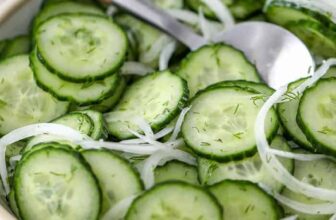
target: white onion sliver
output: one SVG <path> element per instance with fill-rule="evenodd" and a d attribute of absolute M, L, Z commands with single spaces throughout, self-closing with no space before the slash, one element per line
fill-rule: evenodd
<path fill-rule="evenodd" d="M 296 215 L 291 215 L 293 216 L 284 217 L 286 218 L 282 218 L 279 220 L 295 220 L 299 217 Z"/>
<path fill-rule="evenodd" d="M 173 17 L 179 20 L 187 23 L 191 25 L 197 25 L 199 21 L 197 14 L 194 13 L 189 10 L 179 9 L 168 9 L 167 12 Z"/>
<path fill-rule="evenodd" d="M 147 136 L 142 135 L 137 132 L 133 131 L 129 129 L 127 129 L 128 131 L 140 139 L 147 143 L 152 144 L 150 145 L 157 146 L 159 149 L 160 147 L 163 148 L 166 146 L 164 144 L 155 140 L 154 139 Z"/>
<path fill-rule="evenodd" d="M 115 220 L 119 220 L 124 219 L 124 217 L 126 214 L 130 206 L 134 200 L 137 196 L 138 195 L 134 195 L 123 199 L 120 201 L 115 205 L 107 212 L 105 214 L 102 218 L 102 220 L 111 220 L 111 219 Z"/>
<path fill-rule="evenodd" d="M 276 149 L 268 149 L 268 152 L 274 155 L 281 157 L 293 159 L 303 161 L 311 161 L 324 159 L 328 159 L 335 160 L 334 158 L 326 155 L 320 154 L 302 154 L 290 152 L 278 150 Z"/>
<path fill-rule="evenodd" d="M 176 49 L 176 41 L 172 41 L 165 46 L 161 52 L 159 62 L 159 67 L 160 71 L 162 71 L 168 68 L 169 62 L 174 53 Z"/>
<path fill-rule="evenodd" d="M 209 29 L 209 25 L 207 21 L 204 16 L 204 14 L 202 10 L 202 7 L 200 7 L 199 10 L 199 25 L 203 36 L 208 42 L 211 41 L 211 34 Z"/>
<path fill-rule="evenodd" d="M 155 134 L 154 137 L 155 140 L 159 139 L 171 133 L 172 131 L 173 133 L 174 127 L 167 127 L 163 129 Z"/>
<path fill-rule="evenodd" d="M 268 112 L 272 107 L 275 104 L 281 99 L 283 95 L 286 91 L 286 87 L 282 87 L 275 92 L 265 103 L 261 109 L 257 117 L 255 124 L 255 137 L 257 144 L 259 155 L 266 168 L 268 169 L 275 179 L 283 184 L 288 188 L 294 192 L 298 192 L 306 196 L 326 201 L 333 201 L 333 206 L 336 206 L 336 191 L 312 186 L 312 185 L 302 182 L 292 176 L 292 174 L 287 171 L 275 156 L 268 151 L 270 148 L 266 138 L 264 129 L 265 125 L 265 119 Z M 312 78 L 311 83 L 315 82 L 320 77 L 327 72 L 329 66 L 333 63 L 335 59 L 331 59 L 326 62 L 316 73 Z M 325 208 L 330 208 L 330 206 L 322 206 L 324 205 L 320 206 L 322 213 Z M 293 207 L 294 209 L 298 210 L 301 208 L 298 206 L 297 208 Z M 310 86 L 309 84 L 305 86 Z"/>
<path fill-rule="evenodd" d="M 234 19 L 230 11 L 224 3 L 223 4 L 221 0 L 201 0 L 204 4 L 214 12 L 219 20 L 223 23 L 224 23 L 226 30 L 227 30 L 233 27 L 235 23 Z"/>
<path fill-rule="evenodd" d="M 69 127 L 62 125 L 58 124 L 46 123 L 42 123 L 38 124 L 29 125 L 25 126 L 12 131 L 7 134 L 0 139 L 0 159 L 2 160 L 1 165 L 0 171 L 4 186 L 5 192 L 8 194 L 10 190 L 7 180 L 7 172 L 5 158 L 6 147 L 9 145 L 19 141 L 33 136 L 45 134 L 50 134 L 64 137 L 64 139 L 71 140 L 80 141 L 85 140 L 89 140 L 91 139 L 87 136 Z"/>
<path fill-rule="evenodd" d="M 170 138 L 169 141 L 173 141 L 176 140 L 177 137 L 181 130 L 181 127 L 184 120 L 185 116 L 191 108 L 191 106 L 183 109 L 182 110 L 179 116 L 174 129 L 173 133 Z"/>
<path fill-rule="evenodd" d="M 154 69 L 152 68 L 151 67 L 139 62 L 130 61 L 126 61 L 121 68 L 121 74 L 126 75 L 136 75 L 143 76 L 149 73 L 154 72 Z"/>
<path fill-rule="evenodd" d="M 137 117 L 133 119 L 133 122 L 137 125 L 138 125 L 141 130 L 143 131 L 146 136 L 152 139 L 154 138 L 154 133 L 150 125 L 145 119 L 140 117 Z"/>
<path fill-rule="evenodd" d="M 165 163 L 168 161 L 173 160 L 175 159 L 192 165 L 196 165 L 196 159 L 189 154 L 183 151 L 179 150 L 159 150 L 146 159 L 142 169 L 141 172 L 141 176 L 144 182 L 145 186 L 146 190 L 147 189 L 151 188 L 154 184 L 155 183 L 154 176 L 154 171 L 156 167 Z"/>
<path fill-rule="evenodd" d="M 164 34 L 158 38 L 152 45 L 149 51 L 144 54 L 142 58 L 142 62 L 149 63 L 153 61 L 158 57 L 159 57 L 160 53 L 162 49 L 167 43 L 171 42 L 172 38 Z"/>
<path fill-rule="evenodd" d="M 336 213 L 329 219 L 332 220 L 336 220 Z"/>

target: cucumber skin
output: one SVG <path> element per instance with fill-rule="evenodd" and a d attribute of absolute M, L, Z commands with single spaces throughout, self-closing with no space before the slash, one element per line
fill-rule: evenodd
<path fill-rule="evenodd" d="M 37 75 L 36 77 L 35 68 L 32 61 L 31 63 L 30 61 L 30 66 L 33 71 L 34 75 L 34 79 L 36 83 L 43 91 L 47 92 L 57 99 L 61 101 L 67 101 L 78 104 L 80 106 L 84 106 L 98 104 L 100 103 L 109 97 L 114 94 L 114 93 L 117 89 L 117 85 L 119 84 L 121 80 L 121 76 L 119 76 L 117 81 L 116 81 L 114 86 L 112 87 L 111 88 L 109 92 L 103 96 L 102 96 L 98 99 L 94 101 L 90 101 L 84 102 L 79 103 L 71 97 L 70 96 L 66 96 L 60 95 L 58 94 L 48 87 L 39 82 Z M 30 60 L 32 60 L 33 53 L 31 53 L 30 56 Z M 119 73 L 114 73 L 110 75 L 117 74 Z"/>
<path fill-rule="evenodd" d="M 308 140 L 312 143 L 313 148 L 315 148 L 317 152 L 319 152 L 327 155 L 331 155 L 334 157 L 336 157 L 336 149 L 332 149 L 318 141 L 314 138 L 314 134 L 311 133 L 309 128 L 306 125 L 301 115 L 301 103 L 305 97 L 307 93 L 305 93 L 315 89 L 316 89 L 320 82 L 329 81 L 335 81 L 336 83 L 336 78 L 332 77 L 331 78 L 323 79 L 318 82 L 314 85 L 306 90 L 303 95 L 300 101 L 299 108 L 297 116 L 297 122 L 299 126 L 302 130 L 306 136 Z"/>
<path fill-rule="evenodd" d="M 101 80 L 116 73 L 122 66 L 126 58 L 127 50 L 127 49 L 129 45 L 127 36 L 125 32 L 119 25 L 112 21 L 112 19 L 106 16 L 96 15 L 90 14 L 90 15 L 78 13 L 73 13 L 75 14 L 66 15 L 68 14 L 58 16 L 58 17 L 65 16 L 78 16 L 76 17 L 86 16 L 95 17 L 101 19 L 110 20 L 108 21 L 114 25 L 115 25 L 120 33 L 122 33 L 123 37 L 125 40 L 124 54 L 123 58 L 119 61 L 119 63 L 109 70 L 104 73 L 100 74 L 99 75 L 99 76 L 90 77 L 86 77 L 85 79 L 74 78 L 67 75 L 71 75 L 69 73 L 63 74 L 65 73 L 61 73 L 48 64 L 46 60 L 40 54 L 39 50 L 37 45 L 37 51 L 39 55 L 38 57 L 41 63 L 48 69 L 52 72 L 54 73 L 61 78 L 67 81 L 80 83 L 91 82 L 99 80 Z M 51 17 L 43 22 L 44 23 L 54 18 L 55 17 Z M 33 36 L 36 36 L 36 33 L 33 33 Z M 36 37 L 33 38 L 36 39 Z M 33 41 L 36 42 L 36 40 Z"/>
<path fill-rule="evenodd" d="M 192 152 L 201 157 L 202 157 L 219 162 L 228 162 L 236 160 L 242 160 L 242 159 L 250 157 L 254 155 L 258 152 L 256 145 L 251 149 L 244 152 L 235 154 L 230 156 L 220 157 L 219 157 L 215 155 L 211 155 L 198 151 L 194 150 L 191 146 L 187 141 L 185 137 L 183 132 L 181 132 L 181 135 L 186 145 Z M 274 111 L 274 115 L 277 122 L 269 137 L 267 138 L 268 142 L 271 142 L 277 135 L 278 130 L 280 126 L 278 116 L 275 110 Z M 198 92 L 190 101 L 190 103 L 199 96 L 204 93 L 210 91 L 222 88 L 220 87 L 211 87 L 211 86 L 207 88 Z M 239 87 L 232 86 L 228 86 L 224 88 L 238 88 L 247 91 L 251 92 L 255 92 L 256 91 L 250 89 Z"/>
<path fill-rule="evenodd" d="M 54 150 L 57 149 L 57 150 L 66 152 L 70 154 L 78 160 L 88 171 L 91 175 L 98 190 L 99 202 L 101 205 L 102 201 L 102 197 L 103 198 L 101 189 L 100 189 L 98 180 L 93 173 L 92 169 L 83 157 L 83 156 L 75 151 L 67 147 L 59 147 L 57 143 L 51 143 L 51 146 L 43 147 L 45 148 L 38 149 L 32 152 L 27 152 L 24 156 L 23 154 L 22 158 L 17 165 L 15 171 L 13 184 L 14 192 L 15 190 L 18 186 L 19 185 L 17 176 L 23 164 L 27 159 L 28 158 L 29 159 L 30 154 L 40 151 L 42 151 L 50 149 Z M 18 210 L 19 214 L 19 216 L 23 216 L 20 207 L 21 206 L 17 203 Z M 100 204 L 99 206 L 99 211 L 96 220 L 99 220 L 99 215 L 101 211 L 101 206 Z M 17 201 L 18 200 L 16 191 L 15 194 L 15 201 Z"/>
<path fill-rule="evenodd" d="M 274 198 L 270 195 L 268 194 L 262 189 L 257 185 L 256 184 L 249 181 L 241 180 L 231 180 L 227 179 L 229 180 L 224 180 L 220 182 L 219 182 L 207 187 L 208 189 L 215 186 L 220 185 L 226 182 L 230 183 L 239 184 L 243 185 L 256 187 L 260 189 L 265 195 L 269 197 L 269 198 L 272 203 L 272 205 L 277 212 L 279 219 L 284 216 L 284 212 L 283 208 L 279 205 L 278 204 Z"/>
<path fill-rule="evenodd" d="M 127 220 L 129 219 L 130 211 L 133 207 L 136 201 L 137 201 L 148 194 L 155 190 L 156 188 L 163 187 L 172 183 L 178 184 L 182 186 L 192 187 L 198 190 L 200 190 L 205 191 L 208 195 L 213 201 L 216 204 L 220 211 L 220 216 L 222 216 L 223 210 L 220 204 L 215 197 L 216 196 L 213 196 L 207 188 L 202 187 L 190 184 L 185 182 L 179 181 L 169 181 L 165 182 L 159 183 L 155 185 L 150 189 L 148 190 L 143 194 L 139 196 L 134 200 L 129 208 L 125 217 L 125 220 Z"/>

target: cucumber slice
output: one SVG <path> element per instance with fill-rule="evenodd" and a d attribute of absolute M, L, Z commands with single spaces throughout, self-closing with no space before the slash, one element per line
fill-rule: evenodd
<path fill-rule="evenodd" d="M 90 117 L 90 118 L 93 123 L 93 129 L 90 135 L 90 137 L 96 140 L 98 140 L 103 139 L 108 137 L 108 133 L 106 129 L 106 123 L 105 121 L 102 113 L 92 110 L 84 110 L 80 111 L 77 112 L 84 114 L 85 114 Z"/>
<path fill-rule="evenodd" d="M 188 99 L 188 91 L 186 83 L 184 80 L 168 71 L 158 72 L 145 76 L 134 83 L 127 89 L 122 98 L 112 112 L 107 113 L 105 117 L 110 134 L 119 139 L 128 139 L 134 137 L 134 136 L 128 129 L 139 132 L 142 132 L 140 128 L 135 124 L 134 120 L 138 117 L 145 119 L 151 126 L 154 131 L 158 131 L 175 118 L 186 104 Z"/>
<path fill-rule="evenodd" d="M 152 219 L 168 220 L 174 219 L 175 220 L 196 219 L 209 220 L 222 220 L 222 210 L 217 202 L 208 192 L 201 188 L 190 184 L 175 181 L 177 182 L 169 182 L 158 184 L 137 198 L 132 204 L 128 211 L 125 219 L 128 220 L 154 220 Z"/>
<path fill-rule="evenodd" d="M 54 120 L 53 123 L 60 124 L 67 126 L 79 131 L 84 134 L 88 135 L 89 136 L 91 135 L 94 129 L 94 125 L 92 120 L 91 119 L 86 113 L 81 113 L 77 112 L 75 113 L 70 113 L 60 117 L 60 118 Z"/>
<path fill-rule="evenodd" d="M 261 94 L 265 94 L 267 96 L 271 96 L 274 92 L 274 90 L 263 83 L 259 83 L 241 80 L 237 80 L 233 81 L 223 81 L 209 86 L 208 88 L 210 89 L 224 87 L 228 87 L 233 86 L 255 91 Z"/>
<path fill-rule="evenodd" d="M 187 114 L 182 125 L 182 133 L 185 143 L 197 154 L 204 157 L 220 161 L 224 161 L 235 160 L 254 155 L 257 151 L 254 136 L 254 125 L 256 117 L 261 107 L 264 103 L 264 96 L 238 87 L 224 87 L 206 90 L 202 92 L 193 99 L 191 103 L 191 109 Z M 272 139 L 278 130 L 279 125 L 276 113 L 273 108 L 267 115 L 265 129 L 266 135 L 268 139 Z"/>
<path fill-rule="evenodd" d="M 1 57 L 2 59 L 14 56 L 19 55 L 25 54 L 30 52 L 30 47 L 31 45 L 29 36 L 19 36 L 12 39 L 6 41 L 5 47 L 3 49 L 1 53 Z"/>
<path fill-rule="evenodd" d="M 155 171 L 155 181 L 156 183 L 165 182 L 171 180 L 177 180 L 186 182 L 197 185 L 199 184 L 198 177 L 197 168 L 194 166 L 178 161 L 174 160 L 176 161 L 171 161 L 162 166 L 156 168 Z"/>
<path fill-rule="evenodd" d="M 335 183 L 336 179 L 336 163 L 332 161 L 327 159 L 311 161 L 300 161 L 296 160 L 295 163 L 294 176 L 299 180 L 310 184 L 314 186 L 329 189 L 336 189 Z M 304 195 L 293 192 L 286 188 L 285 188 L 282 194 L 287 197 L 294 200 L 302 203 L 311 204 L 317 204 L 322 203 L 322 201 L 304 196 Z M 298 220 L 329 220 L 331 216 L 327 215 L 311 215 L 298 212 L 285 206 L 284 207 L 285 213 L 289 215 L 298 215 Z M 295 153 L 308 153 L 302 150 L 295 150 Z"/>
<path fill-rule="evenodd" d="M 46 5 L 41 11 L 35 18 L 33 24 L 33 30 L 36 30 L 39 25 L 43 22 L 50 18 L 61 14 L 70 13 L 82 13 L 100 15 L 105 15 L 103 11 L 95 5 L 93 4 L 80 2 L 72 1 L 62 1 L 58 2 L 54 2 L 56 3 Z"/>
<path fill-rule="evenodd" d="M 0 64 L 0 84 L 1 82 L 0 91 L 0 134 L 4 135 L 17 128 L 30 124 L 41 122 L 46 122 L 58 117 L 66 112 L 68 108 L 68 103 L 58 101 L 49 94 L 39 88 L 34 81 L 33 73 L 29 67 L 29 59 L 27 55 L 17 56 L 3 60 Z"/>
<path fill-rule="evenodd" d="M 301 97 L 301 95 L 291 93 L 291 90 L 292 91 L 304 82 L 307 78 L 303 78 L 305 79 L 300 79 L 288 85 L 287 98 L 290 100 L 287 102 L 279 103 L 278 106 L 278 115 L 280 120 L 283 127 L 286 131 L 286 134 L 298 144 L 306 149 L 311 151 L 315 151 L 311 144 L 307 139 L 305 135 L 299 126 L 296 121 L 297 114 Z"/>
<path fill-rule="evenodd" d="M 86 105 L 91 104 L 98 103 L 110 96 L 114 93 L 119 83 L 121 77 L 117 74 L 114 74 L 102 80 L 98 81 L 83 83 L 79 83 L 71 82 L 64 80 L 48 70 L 40 61 L 38 57 L 36 50 L 34 50 L 30 57 L 31 64 L 36 82 L 42 89 L 56 97 L 57 99 L 65 101 L 70 101 L 82 105 Z"/>
<path fill-rule="evenodd" d="M 250 182 L 244 181 L 237 181 L 227 180 L 221 182 L 214 185 L 209 188 L 210 192 L 215 196 L 220 203 L 224 211 L 223 219 L 234 219 L 263 220 L 276 220 L 280 219 L 283 215 L 281 209 L 277 203 L 274 198 L 269 195 L 256 185 Z"/>
<path fill-rule="evenodd" d="M 336 67 L 331 67 L 328 71 L 323 77 L 324 78 L 336 77 Z"/>
<path fill-rule="evenodd" d="M 235 180 L 243 180 L 250 181 L 256 183 L 262 183 L 266 185 L 276 191 L 281 191 L 283 187 L 282 184 L 275 180 L 263 164 L 258 154 L 257 154 L 252 157 L 246 158 L 242 160 L 238 161 L 234 161 L 225 163 L 221 163 L 203 158 L 198 158 L 198 168 L 199 178 L 202 185 L 211 185 L 217 183 L 221 181 L 230 179 Z M 273 140 L 271 144 L 271 148 L 287 151 L 291 150 L 287 143 L 285 139 L 280 136 L 276 136 Z M 281 162 L 286 168 L 288 171 L 292 172 L 294 168 L 294 161 L 290 159 L 279 158 Z"/>
<path fill-rule="evenodd" d="M 14 190 L 11 190 L 9 194 L 8 199 L 11 210 L 16 216 L 16 217 L 20 217 L 18 208 L 16 202 L 15 198 L 15 194 Z"/>
<path fill-rule="evenodd" d="M 205 88 L 210 85 L 221 81 L 236 80 L 244 80 L 258 82 L 260 81 L 257 71 L 254 65 L 250 63 L 242 52 L 235 49 L 233 47 L 222 44 L 217 44 L 215 45 L 205 46 L 191 53 L 183 60 L 181 65 L 176 74 L 187 80 L 191 96 L 191 97 L 195 95 L 197 91 Z"/>
<path fill-rule="evenodd" d="M 36 44 L 40 55 L 39 58 L 51 70 L 64 79 L 76 82 L 84 82 L 101 79 L 111 75 L 122 65 L 126 54 L 127 46 L 127 38 L 122 29 L 107 18 L 101 16 L 78 14 L 71 14 L 67 15 L 60 15 L 49 19 L 41 24 L 35 34 Z"/>
<path fill-rule="evenodd" d="M 88 109 L 96 111 L 103 112 L 103 113 L 111 110 L 117 103 L 120 99 L 123 93 L 126 86 L 126 80 L 123 78 L 125 77 L 120 77 L 120 80 L 114 92 L 111 96 L 99 103 L 94 105 L 84 106 L 77 106 L 76 109 L 79 110 L 83 110 Z"/>
<path fill-rule="evenodd" d="M 308 139 L 312 144 L 313 148 L 328 155 L 336 156 L 336 114 L 335 110 L 336 106 L 336 93 L 335 89 L 336 83 L 336 78 L 321 79 L 315 86 L 309 88 L 304 92 L 302 97 L 300 101 L 297 118 L 299 125 Z"/>
<path fill-rule="evenodd" d="M 123 199 L 136 194 L 142 192 L 143 188 L 143 184 L 137 171 L 125 160 L 109 151 L 105 150 L 87 150 L 82 152 L 83 156 L 90 165 L 94 173 L 97 177 L 103 194 L 102 211 L 102 215 L 117 203 Z"/>
<path fill-rule="evenodd" d="M 55 144 L 51 144 L 50 146 L 35 150 L 30 153 L 25 155 L 18 165 L 15 174 L 14 185 L 14 189 L 16 201 L 21 218 L 27 220 L 43 220 L 48 219 L 77 220 L 89 219 L 97 220 L 100 210 L 101 193 L 96 179 L 92 173 L 89 167 L 82 157 L 76 152 L 59 146 Z"/>

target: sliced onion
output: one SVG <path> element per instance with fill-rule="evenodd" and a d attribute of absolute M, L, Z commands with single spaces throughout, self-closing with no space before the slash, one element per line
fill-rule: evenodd
<path fill-rule="evenodd" d="M 154 137 L 156 140 L 161 138 L 171 133 L 172 131 L 173 133 L 174 127 L 167 127 L 163 129 L 154 135 Z"/>
<path fill-rule="evenodd" d="M 175 141 L 178 136 L 181 130 L 181 127 L 185 117 L 188 112 L 191 108 L 191 106 L 183 109 L 182 110 L 179 116 L 177 121 L 173 132 L 170 138 L 169 137 L 169 141 Z"/>
<path fill-rule="evenodd" d="M 336 206 L 336 191 L 313 186 L 304 182 L 302 182 L 297 179 L 290 173 L 287 170 L 280 162 L 275 155 L 269 152 L 270 147 L 267 141 L 264 130 L 265 126 L 265 119 L 268 112 L 272 107 L 276 103 L 281 100 L 286 91 L 286 87 L 281 87 L 268 99 L 262 107 L 257 117 L 255 124 L 255 137 L 260 158 L 265 166 L 277 181 L 281 182 L 283 184 L 289 189 L 294 192 L 300 193 L 306 196 L 326 201 L 333 201 L 332 207 Z M 327 72 L 328 68 L 336 63 L 336 59 L 330 59 L 322 65 L 322 66 L 311 79 L 308 80 L 311 84 L 305 83 L 305 85 L 297 89 L 300 91 L 309 86 L 316 81 Z M 331 207 L 321 205 L 323 206 L 316 206 L 321 208 L 321 212 L 323 212 L 323 207 Z M 292 208 L 299 211 L 300 207 L 299 205 L 297 208 L 293 207 Z"/>
<path fill-rule="evenodd" d="M 129 208 L 133 202 L 136 197 L 137 199 L 137 195 L 134 195 L 123 199 L 120 201 L 109 210 L 102 218 L 102 220 L 122 220 L 126 214 Z"/>
<path fill-rule="evenodd" d="M 297 220 L 298 216 L 296 215 L 291 215 L 293 216 L 284 217 L 286 218 L 282 218 L 279 220 Z"/>
<path fill-rule="evenodd" d="M 192 25 L 197 25 L 199 21 L 197 14 L 194 13 L 189 10 L 179 9 L 168 9 L 167 11 L 170 15 L 179 20 L 189 24 Z"/>
<path fill-rule="evenodd" d="M 164 34 L 158 38 L 153 44 L 148 52 L 143 55 L 142 60 L 143 62 L 148 63 L 149 63 L 155 60 L 160 55 L 162 48 L 170 42 L 172 41 L 172 38 Z"/>
<path fill-rule="evenodd" d="M 203 36 L 208 42 L 211 41 L 211 34 L 209 29 L 209 25 L 206 19 L 205 19 L 203 11 L 201 7 L 199 9 L 199 14 L 198 12 L 199 18 L 199 25 Z"/>
<path fill-rule="evenodd" d="M 230 11 L 224 3 L 220 0 L 201 0 L 204 4 L 214 12 L 219 20 L 225 25 L 225 27 L 227 30 L 233 27 L 235 23 L 234 19 Z"/>
<path fill-rule="evenodd" d="M 137 118 L 134 118 L 133 122 L 143 131 L 145 135 L 153 139 L 154 137 L 154 133 L 151 127 L 151 126 L 144 118 L 140 117 L 135 117 Z"/>
<path fill-rule="evenodd" d="M 157 166 L 165 164 L 168 161 L 173 160 L 175 159 L 192 165 L 196 165 L 196 159 L 189 154 L 183 151 L 179 150 L 169 150 L 165 149 L 167 150 L 160 150 L 151 155 L 150 157 L 146 159 L 143 166 L 141 170 L 141 176 L 144 182 L 145 186 L 146 190 L 147 189 L 151 188 L 154 184 L 155 183 L 154 176 L 154 171 Z"/>
<path fill-rule="evenodd" d="M 5 158 L 6 147 L 9 145 L 24 139 L 37 135 L 48 134 L 60 136 L 67 140 L 73 140 L 78 141 L 87 140 L 91 140 L 89 137 L 69 127 L 62 125 L 58 124 L 46 123 L 42 123 L 38 124 L 35 124 L 22 127 L 12 131 L 0 139 L 0 157 L 2 161 L 0 171 L 1 176 L 4 186 L 5 192 L 8 194 L 10 190 L 7 180 L 7 172 Z"/>
<path fill-rule="evenodd" d="M 121 69 L 121 74 L 126 75 L 138 75 L 143 76 L 149 73 L 154 72 L 154 69 L 142 63 L 138 62 L 130 61 L 128 61 L 124 63 Z"/>
<path fill-rule="evenodd" d="M 335 160 L 335 158 L 326 155 L 320 154 L 302 154 L 290 152 L 278 150 L 276 149 L 268 149 L 268 152 L 274 155 L 281 157 L 293 159 L 303 161 L 311 161 L 325 159 Z"/>
<path fill-rule="evenodd" d="M 171 41 L 173 42 L 168 43 L 163 49 L 160 55 L 159 63 L 159 67 L 160 71 L 162 71 L 168 68 L 169 62 L 174 53 L 176 49 L 176 41 Z"/>
<path fill-rule="evenodd" d="M 145 142 L 154 146 L 157 146 L 159 148 L 163 148 L 166 146 L 162 143 L 157 141 L 150 137 L 142 135 L 137 132 L 133 131 L 129 129 L 127 129 L 128 131 L 137 137 Z"/>
<path fill-rule="evenodd" d="M 332 220 L 336 220 L 336 213 L 329 219 Z"/>

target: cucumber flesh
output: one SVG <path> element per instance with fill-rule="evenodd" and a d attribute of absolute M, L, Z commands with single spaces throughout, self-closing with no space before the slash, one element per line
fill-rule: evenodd
<path fill-rule="evenodd" d="M 242 160 L 238 161 L 234 161 L 225 163 L 221 163 L 203 158 L 198 158 L 198 169 L 199 177 L 201 184 L 206 185 L 211 185 L 217 183 L 221 181 L 230 179 L 233 180 L 243 180 L 250 181 L 256 183 L 262 183 L 266 185 L 276 191 L 281 191 L 283 187 L 282 184 L 275 180 L 263 164 L 258 154 L 257 154 L 252 157 L 246 158 Z M 273 140 L 271 144 L 272 148 L 281 150 L 286 151 L 290 151 L 290 148 L 283 137 L 277 135 Z M 281 162 L 286 168 L 288 171 L 292 172 L 294 168 L 294 164 L 293 160 L 289 159 L 279 158 Z"/>
<path fill-rule="evenodd" d="M 191 97 L 195 95 L 200 90 L 204 89 L 209 85 L 223 81 L 234 80 L 244 80 L 256 82 L 261 82 L 257 71 L 254 65 L 250 63 L 242 52 L 230 46 L 222 44 L 214 44 L 216 45 L 205 46 L 189 54 L 182 62 L 177 72 L 178 75 L 186 80 L 190 91 Z"/>
<path fill-rule="evenodd" d="M 108 137 L 108 133 L 106 129 L 106 123 L 105 121 L 102 113 L 92 110 L 83 110 L 81 111 L 77 111 L 80 113 L 85 114 L 90 118 L 93 123 L 93 129 L 90 135 L 90 137 L 96 140 L 98 140 L 103 139 Z"/>
<path fill-rule="evenodd" d="M 194 219 L 211 220 L 222 220 L 222 210 L 217 202 L 208 192 L 201 188 L 187 183 L 171 181 L 173 182 L 160 183 L 137 198 L 132 204 L 127 213 L 125 220 L 154 220 L 152 219 L 169 220 L 173 219 L 176 220 Z"/>
<path fill-rule="evenodd" d="M 143 191 L 143 185 L 137 172 L 127 161 L 117 156 L 111 152 L 104 150 L 87 150 L 82 153 L 85 159 L 90 165 L 94 173 L 98 179 L 103 194 L 102 211 L 102 215 L 117 203 L 123 199 L 139 193 Z"/>
<path fill-rule="evenodd" d="M 26 154 L 19 163 L 16 170 L 14 180 L 14 189 L 16 202 L 22 219 L 29 220 L 43 220 L 47 219 L 62 220 L 97 220 L 100 210 L 100 205 L 101 195 L 99 187 L 95 178 L 90 169 L 81 156 L 74 151 L 53 144 L 48 147 L 44 147 Z"/>
<path fill-rule="evenodd" d="M 281 209 L 273 198 L 261 189 L 256 185 L 250 182 L 244 181 L 239 181 L 225 180 L 227 181 L 220 182 L 214 185 L 209 188 L 211 193 L 217 198 L 221 205 L 224 211 L 223 219 L 237 219 L 260 220 L 276 220 L 282 217 Z"/>
<path fill-rule="evenodd" d="M 0 64 L 0 101 L 0 134 L 4 135 L 17 128 L 30 124 L 42 122 L 47 122 L 56 118 L 63 114 L 67 111 L 69 106 L 67 102 L 61 102 L 57 100 L 49 94 L 40 89 L 36 84 L 34 80 L 33 74 L 29 66 L 29 59 L 27 55 L 21 55 L 3 60 Z"/>
<path fill-rule="evenodd" d="M 155 182 L 157 183 L 164 182 L 172 180 L 177 180 L 186 182 L 197 185 L 199 184 L 198 177 L 197 169 L 195 166 L 189 165 L 179 161 L 170 161 L 164 165 L 156 168 L 154 174 L 155 172 Z"/>

